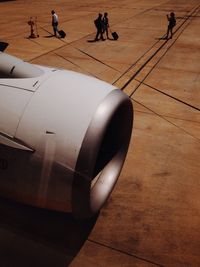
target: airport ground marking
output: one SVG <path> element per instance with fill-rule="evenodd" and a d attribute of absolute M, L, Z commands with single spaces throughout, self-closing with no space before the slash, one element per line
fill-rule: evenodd
<path fill-rule="evenodd" d="M 131 253 L 129 253 L 120 249 L 114 248 L 110 246 L 97 241 L 91 239 L 87 239 L 89 242 L 94 243 L 98 245 L 102 246 L 117 252 L 120 253 L 124 254 L 128 256 L 130 256 L 134 258 L 137 258 L 139 260 L 150 263 L 156 266 L 163 267 L 164 267 L 163 265 L 156 263 L 147 259 L 143 258 Z"/>
<path fill-rule="evenodd" d="M 150 108 L 145 105 L 139 101 L 138 101 L 131 97 L 130 99 L 138 104 L 142 106 L 148 110 L 152 112 L 147 114 L 151 115 L 155 115 L 159 117 L 165 121 L 179 129 L 182 133 L 183 132 L 189 136 L 197 140 L 198 141 L 200 141 L 200 139 L 184 129 L 171 121 L 168 119 L 166 118 L 170 118 L 170 117 L 166 115 L 162 115 Z M 180 119 L 178 118 L 174 118 L 178 120 Z M 143 111 L 139 111 L 137 112 L 141 112 Z"/>
<path fill-rule="evenodd" d="M 128 80 L 120 89 L 123 90 L 132 82 L 135 78 L 155 56 L 168 42 L 170 40 L 165 40 L 163 44 L 154 52 L 153 53 L 142 65 Z M 116 80 L 115 80 L 113 84 L 114 84 L 126 75 L 128 72 L 129 71 L 149 52 L 155 47 L 155 45 L 159 43 L 163 38 L 162 36 L 162 38 L 154 43 L 140 58 L 135 62 Z M 191 11 L 187 13 L 191 13 L 188 15 L 187 15 L 183 22 L 177 27 L 174 33 L 174 34 L 178 32 L 191 17 L 195 12 L 199 12 L 200 5 L 196 5 L 198 6 L 193 7 Z M 156 63 L 152 68 L 149 73 L 145 76 L 144 81 L 146 78 L 159 62 L 169 49 L 174 43 L 173 41 L 172 43 L 164 54 L 164 55 L 161 56 Z M 190 23 L 191 21 L 191 19 L 187 25 L 186 23 L 186 26 L 181 32 L 178 36 L 179 37 L 180 35 Z M 139 84 L 131 94 L 130 96 L 137 90 L 140 85 Z M 178 39 L 177 37 L 175 41 Z"/>

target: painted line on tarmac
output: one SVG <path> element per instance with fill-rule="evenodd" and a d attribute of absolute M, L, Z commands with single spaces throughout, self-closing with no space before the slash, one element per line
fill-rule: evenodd
<path fill-rule="evenodd" d="M 198 111 L 200 111 L 200 108 L 197 107 L 193 105 L 182 100 L 171 95 L 164 92 L 163 91 L 156 88 L 144 82 L 141 83 L 152 89 L 164 95 L 168 96 L 168 97 L 173 99 L 176 100 L 176 101 L 181 103 L 189 107 Z M 136 81 L 138 81 L 137 78 Z"/>
<path fill-rule="evenodd" d="M 61 55 L 57 53 L 54 53 L 55 55 L 59 57 L 68 62 L 69 62 L 80 69 L 83 69 L 81 70 L 85 71 L 92 76 L 96 78 L 99 78 L 97 76 L 92 73 L 91 73 L 84 69 L 79 65 L 68 59 Z"/>
<path fill-rule="evenodd" d="M 196 140 L 200 141 L 200 138 L 197 137 L 193 135 L 189 132 L 184 129 L 176 124 L 172 122 L 168 119 L 166 118 L 170 118 L 169 116 L 161 115 L 160 114 L 156 112 L 152 109 L 148 107 L 142 103 L 138 101 L 131 97 L 130 98 L 131 100 L 142 106 L 148 110 L 152 112 L 147 114 L 151 115 L 155 115 L 159 117 L 170 124 L 174 126 L 189 136 L 195 139 Z M 178 120 L 180 119 L 178 118 L 174 118 Z M 143 111 L 139 111 L 137 112 L 141 112 Z"/>
<path fill-rule="evenodd" d="M 155 265 L 155 266 L 164 267 L 163 265 L 159 264 L 154 262 L 138 256 L 127 252 L 120 249 L 114 248 L 108 245 L 104 244 L 100 242 L 89 239 L 87 239 L 89 242 L 94 243 L 103 247 L 110 249 L 119 253 L 126 254 L 124 255 L 130 256 L 137 259 L 145 262 L 148 263 Z"/>
<path fill-rule="evenodd" d="M 159 40 L 155 42 L 150 48 L 145 51 L 146 52 L 142 54 L 129 68 L 124 72 L 112 83 L 113 85 L 117 82 L 134 67 L 147 53 L 151 51 L 151 49 L 153 49 L 156 44 L 159 43 L 160 40 Z"/>
<path fill-rule="evenodd" d="M 115 70 L 115 71 L 119 72 L 120 71 L 116 69 L 102 61 L 89 54 L 86 52 L 85 52 L 82 50 L 78 48 L 76 48 L 72 47 L 75 49 L 84 54 L 98 62 L 99 62 L 104 65 L 110 68 L 111 69 Z"/>
<path fill-rule="evenodd" d="M 124 90 L 131 82 L 131 81 L 135 79 L 135 78 L 144 68 L 155 56 L 168 42 L 168 40 L 166 40 L 151 56 L 147 59 L 145 63 L 143 63 L 141 67 L 133 74 L 131 78 L 129 78 L 127 82 L 121 87 L 121 90 Z M 152 47 L 145 52 L 136 62 L 132 64 L 132 66 L 128 68 L 128 70 L 123 73 L 113 84 L 121 78 L 133 67 L 157 44 L 160 40 L 156 42 L 155 42 Z M 193 8 L 194 10 L 189 12 L 192 13 L 188 16 L 186 18 L 176 29 L 174 32 L 174 35 L 180 29 L 184 26 L 185 23 L 189 20 L 190 16 L 194 14 L 197 10 L 197 13 L 200 6 L 200 5 L 197 6 Z M 154 69 L 156 65 L 160 62 L 161 58 L 159 58 L 158 61 L 153 67 L 150 71 L 147 76 L 148 76 L 150 72 Z M 137 90 L 140 85 L 137 86 L 135 90 L 130 94 L 132 95 Z M 185 26 L 188 26 L 191 21 L 189 21 L 189 23 Z M 162 54 L 162 57 L 167 53 L 165 52 L 163 56 Z M 183 31 L 182 29 L 181 34 Z M 180 35 L 179 33 L 179 35 L 178 38 Z M 171 47 L 173 44 L 170 46 Z M 185 31 L 185 28 L 184 29 Z M 146 77 L 145 78 L 146 80 Z"/>
<path fill-rule="evenodd" d="M 191 21 L 190 20 L 181 31 L 175 39 L 173 39 L 173 41 L 160 57 L 159 57 L 157 61 L 147 74 L 145 76 L 142 80 L 143 81 L 139 81 L 139 83 L 129 96 L 132 96 L 136 91 L 149 75 L 155 68 L 158 64 L 163 58 L 167 53 L 169 50 L 176 42 L 186 28 L 190 25 Z M 134 78 L 130 80 L 132 81 L 134 79 L 137 80 L 135 79 L 136 75 L 134 75 Z M 199 6 L 200 8 L 200 5 Z M 199 10 L 198 11 L 199 13 Z"/>

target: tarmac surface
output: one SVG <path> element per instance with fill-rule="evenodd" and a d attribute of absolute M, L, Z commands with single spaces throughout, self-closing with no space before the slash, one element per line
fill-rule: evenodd
<path fill-rule="evenodd" d="M 52 0 L 34 1 L 18 0 L 16 1 L 0 1 L 0 42 L 8 43 L 5 52 L 32 63 L 68 69 L 91 75 L 115 85 L 124 91 L 133 102 L 135 114 L 133 134 L 126 161 L 116 186 L 107 203 L 96 217 L 84 223 L 75 221 L 69 214 L 52 213 L 28 207 L 4 200 L 0 200 L 0 266 L 21 266 L 53 266 L 57 267 L 66 266 L 151 266 L 200 266 L 200 114 L 200 0 L 116 0 L 104 1 Z M 119 39 L 94 42 L 95 32 L 94 20 L 99 12 L 108 12 L 111 29 L 119 34 Z M 52 30 L 50 12 L 54 8 L 60 19 L 59 28 L 68 33 L 65 39 L 51 37 Z M 164 39 L 167 27 L 166 14 L 172 11 L 176 12 L 177 22 L 172 39 Z M 30 29 L 27 23 L 30 17 L 37 17 L 38 38 L 29 39 Z"/>

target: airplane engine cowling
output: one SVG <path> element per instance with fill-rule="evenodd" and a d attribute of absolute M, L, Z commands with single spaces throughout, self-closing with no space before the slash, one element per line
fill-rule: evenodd
<path fill-rule="evenodd" d="M 107 83 L 91 77 L 74 72 L 29 64 L 4 53 L 0 53 L 0 62 L 3 57 L 3 68 L 0 63 L 0 158 L 6 163 L 5 168 L 0 168 L 0 195 L 18 201 L 43 208 L 66 212 L 72 212 L 76 218 L 88 218 L 100 210 L 113 189 L 122 168 L 127 152 L 132 131 L 133 113 L 132 103 L 122 91 Z"/>

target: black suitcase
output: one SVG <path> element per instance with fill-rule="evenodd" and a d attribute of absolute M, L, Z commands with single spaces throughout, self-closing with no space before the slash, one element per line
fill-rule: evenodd
<path fill-rule="evenodd" d="M 58 32 L 61 38 L 65 38 L 66 34 L 63 30 L 62 30 L 58 31 Z"/>
<path fill-rule="evenodd" d="M 116 32 L 112 32 L 112 36 L 114 40 L 117 40 L 119 37 L 117 33 Z"/>

